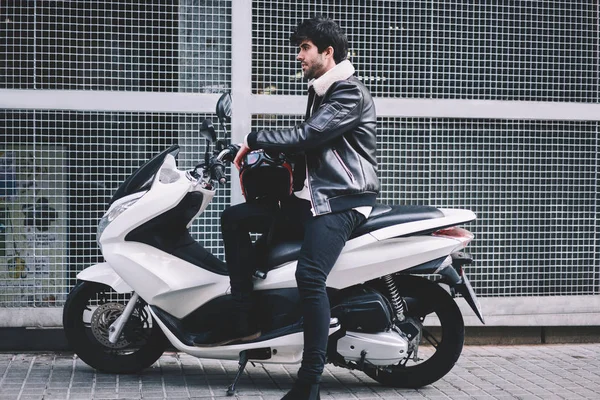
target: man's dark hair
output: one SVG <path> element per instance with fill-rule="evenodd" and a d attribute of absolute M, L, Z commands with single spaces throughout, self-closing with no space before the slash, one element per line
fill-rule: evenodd
<path fill-rule="evenodd" d="M 318 15 L 303 21 L 298 24 L 295 30 L 290 37 L 290 41 L 295 45 L 300 45 L 303 41 L 308 40 L 312 41 L 318 49 L 321 54 L 327 47 L 331 46 L 334 51 L 334 60 L 337 64 L 346 59 L 348 51 L 348 44 L 347 37 L 336 22 L 329 18 Z"/>

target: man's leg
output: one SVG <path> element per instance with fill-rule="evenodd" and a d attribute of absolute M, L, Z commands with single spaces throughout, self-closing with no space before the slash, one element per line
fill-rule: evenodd
<path fill-rule="evenodd" d="M 352 232 L 365 219 L 363 215 L 353 210 L 349 210 L 341 212 L 323 215 L 312 218 L 306 223 L 304 239 L 296 273 L 296 278 L 300 295 L 304 320 L 304 350 L 302 364 L 298 374 L 299 381 L 308 384 L 319 383 L 325 362 L 330 320 L 330 305 L 326 290 L 326 279 Z"/>
<path fill-rule="evenodd" d="M 252 306 L 253 274 L 257 267 L 256 262 L 256 256 L 250 236 L 250 232 L 266 233 L 271 225 L 278 208 L 277 203 L 244 203 L 227 208 L 221 215 L 221 227 L 225 250 L 225 256 L 230 277 L 232 297 L 236 306 L 234 318 L 236 319 L 234 336 L 242 336 L 253 333 L 249 318 Z"/>

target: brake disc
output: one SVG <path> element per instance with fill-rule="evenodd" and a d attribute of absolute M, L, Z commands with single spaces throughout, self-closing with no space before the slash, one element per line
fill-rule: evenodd
<path fill-rule="evenodd" d="M 116 343 L 111 343 L 109 340 L 109 328 L 123 312 L 125 308 L 124 304 L 116 303 L 105 303 L 96 308 L 91 318 L 91 329 L 94 336 L 98 341 L 102 345 L 109 348 L 118 349 L 124 348 L 130 344 L 123 334 L 121 335 Z"/>

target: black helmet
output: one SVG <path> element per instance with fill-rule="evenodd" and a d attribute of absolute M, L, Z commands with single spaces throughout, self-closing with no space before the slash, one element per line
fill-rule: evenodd
<path fill-rule="evenodd" d="M 256 150 L 248 153 L 244 156 L 240 170 L 240 183 L 242 190 L 247 202 L 263 198 L 267 198 L 280 199 L 289 196 L 292 192 L 292 169 L 290 165 L 286 160 L 284 155 L 280 153 L 270 153 L 263 150 Z"/>

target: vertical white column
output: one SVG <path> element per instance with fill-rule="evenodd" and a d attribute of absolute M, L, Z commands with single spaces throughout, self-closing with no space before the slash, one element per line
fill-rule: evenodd
<path fill-rule="evenodd" d="M 252 92 L 252 0 L 234 0 L 232 4 L 232 90 L 232 143 L 240 143 L 246 134 L 250 132 L 252 115 L 250 108 Z M 237 172 L 232 165 L 231 179 L 232 195 L 231 204 L 239 204 L 243 199 L 237 178 Z"/>

